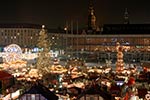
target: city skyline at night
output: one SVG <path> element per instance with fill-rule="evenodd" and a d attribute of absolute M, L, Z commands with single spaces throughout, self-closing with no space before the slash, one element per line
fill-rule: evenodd
<path fill-rule="evenodd" d="M 132 0 L 8 0 L 0 2 L 0 82 L 0 100 L 76 100 L 150 100 L 150 25 L 150 1 L 146 0 L 142 1 Z"/>

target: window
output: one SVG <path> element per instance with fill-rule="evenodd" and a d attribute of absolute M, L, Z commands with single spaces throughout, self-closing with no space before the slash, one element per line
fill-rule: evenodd
<path fill-rule="evenodd" d="M 90 97 L 90 100 L 94 100 L 94 97 Z"/>
<path fill-rule="evenodd" d="M 35 97 L 35 95 L 33 93 L 31 96 L 31 100 L 36 100 Z"/>

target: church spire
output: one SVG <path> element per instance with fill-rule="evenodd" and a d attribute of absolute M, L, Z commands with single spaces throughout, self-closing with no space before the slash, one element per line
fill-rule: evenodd
<path fill-rule="evenodd" d="M 124 24 L 129 24 L 129 16 L 128 9 L 126 7 L 124 14 Z"/>
<path fill-rule="evenodd" d="M 88 21 L 88 29 L 93 30 L 97 29 L 96 28 L 96 17 L 94 12 L 93 1 L 94 0 L 90 0 L 89 3 L 89 8 Z"/>

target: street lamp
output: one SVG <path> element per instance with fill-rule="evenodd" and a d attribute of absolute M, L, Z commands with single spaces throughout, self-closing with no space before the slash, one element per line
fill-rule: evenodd
<path fill-rule="evenodd" d="M 68 27 L 67 25 L 64 29 L 65 33 L 66 31 L 65 39 L 66 37 L 65 46 L 65 52 L 67 55 L 67 37 L 68 31 Z"/>

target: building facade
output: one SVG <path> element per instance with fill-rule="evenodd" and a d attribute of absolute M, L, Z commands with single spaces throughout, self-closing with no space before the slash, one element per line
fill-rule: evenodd
<path fill-rule="evenodd" d="M 101 32 L 94 34 L 96 33 L 87 33 L 90 31 L 86 30 L 79 30 L 77 34 L 75 30 L 73 34 L 68 30 L 57 30 L 59 29 L 53 30 L 48 30 L 48 35 L 52 45 L 51 46 L 51 50 L 56 51 L 58 54 L 67 56 L 68 57 L 72 56 L 73 57 L 78 57 L 83 58 L 86 60 L 90 59 L 94 61 L 100 62 L 104 62 L 106 58 L 107 59 L 113 59 L 115 63 L 116 59 L 116 55 L 117 53 L 116 50 L 116 43 L 119 42 L 122 46 L 126 46 L 130 48 L 131 49 L 128 49 L 124 50 L 124 60 L 128 62 L 136 62 L 150 60 L 150 25 L 148 24 L 140 24 L 136 25 L 132 24 L 115 24 L 109 25 L 111 24 L 107 25 L 104 25 Z M 4 47 L 11 44 L 17 44 L 22 48 L 35 48 L 36 46 L 40 30 L 42 25 L 24 24 L 6 24 L 4 25 L 0 25 L 0 35 L 1 33 L 0 42 L 0 47 Z"/>
<path fill-rule="evenodd" d="M 27 48 L 31 47 L 35 47 L 36 45 L 39 32 L 41 29 L 41 25 L 31 24 L 0 24 L 0 45 L 2 48 L 10 44 L 17 44 L 21 47 L 24 48 L 29 47 Z"/>
<path fill-rule="evenodd" d="M 116 52 L 117 54 L 116 47 L 116 43 L 118 42 L 123 46 L 128 47 L 122 52 L 124 52 L 124 56 L 126 61 L 129 61 L 130 60 L 131 62 L 145 60 L 150 60 L 150 34 L 118 34 L 120 33 L 114 34 L 106 34 L 103 32 L 100 34 L 83 34 L 81 33 L 80 35 L 76 34 L 58 34 L 53 35 L 56 39 L 53 40 L 53 43 L 57 44 L 57 50 L 63 49 L 66 54 L 70 56 L 74 56 L 78 57 L 85 56 L 82 58 L 86 59 L 90 58 L 94 60 L 95 59 L 100 60 L 98 61 L 103 61 L 106 59 L 116 59 Z M 60 44 L 62 48 L 58 48 Z M 126 59 L 127 58 L 129 59 Z"/>

